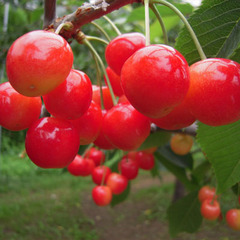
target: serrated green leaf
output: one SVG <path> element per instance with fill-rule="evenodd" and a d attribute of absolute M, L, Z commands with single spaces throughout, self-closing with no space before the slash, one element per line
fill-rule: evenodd
<path fill-rule="evenodd" d="M 202 221 L 202 217 L 200 213 L 200 203 L 198 199 L 198 191 L 193 191 L 188 194 L 188 195 L 174 203 L 168 208 L 167 214 L 169 222 L 169 231 L 171 236 L 174 237 L 179 233 L 182 232 L 186 232 L 191 233 L 196 232 L 201 225 Z"/>
<path fill-rule="evenodd" d="M 228 58 L 234 51 L 237 47 L 240 41 L 240 1 L 232 0 L 205 0 L 200 7 L 188 20 L 190 24 L 195 32 L 204 51 L 207 57 L 217 57 Z M 182 53 L 190 64 L 191 64 L 201 59 L 200 58 L 196 48 L 185 26 L 177 39 L 175 47 L 178 50 Z"/>
<path fill-rule="evenodd" d="M 223 126 L 215 127 L 211 127 L 206 125 L 200 122 L 197 133 L 197 140 L 206 154 L 213 167 L 216 176 L 217 184 L 217 189 L 218 193 L 220 193 L 231 187 L 235 184 L 240 181 L 240 152 L 239 148 L 240 144 L 240 121 L 235 122 L 235 123 Z"/>
<path fill-rule="evenodd" d="M 113 195 L 113 197 L 111 203 L 111 207 L 113 207 L 127 199 L 128 196 L 130 192 L 131 186 L 130 182 L 129 180 L 127 188 L 124 191 L 124 192 L 118 195 Z"/>

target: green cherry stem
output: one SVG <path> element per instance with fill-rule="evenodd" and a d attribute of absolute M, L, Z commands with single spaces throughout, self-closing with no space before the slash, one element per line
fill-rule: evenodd
<path fill-rule="evenodd" d="M 149 0 L 144 0 L 145 16 L 145 32 L 146 42 L 146 46 L 150 45 L 150 27 L 149 12 Z"/>
<path fill-rule="evenodd" d="M 164 5 L 168 7 L 176 13 L 183 22 L 184 23 L 192 38 L 195 44 L 201 59 L 203 60 L 207 58 L 202 48 L 201 44 L 200 44 L 196 35 L 191 26 L 185 17 L 175 6 L 170 3 L 163 0 L 150 0 L 150 4 L 152 4 L 156 3 Z"/>
<path fill-rule="evenodd" d="M 166 30 L 165 25 L 159 12 L 155 4 L 150 4 L 150 8 L 153 12 L 157 18 L 161 26 L 164 40 L 164 42 L 167 46 L 169 44 L 168 41 L 167 31 Z"/>
<path fill-rule="evenodd" d="M 118 35 L 121 35 L 121 33 L 119 29 L 117 27 L 111 20 L 112 19 L 109 19 L 106 15 L 102 17 L 109 22 L 112 27 Z"/>
<path fill-rule="evenodd" d="M 89 47 L 89 48 L 96 57 L 99 62 L 99 63 L 106 78 L 107 83 L 109 88 L 113 103 L 115 106 L 117 103 L 114 93 L 113 92 L 113 91 L 109 78 L 106 71 L 105 67 L 101 58 L 92 45 L 85 37 L 82 41 L 85 45 Z"/>
<path fill-rule="evenodd" d="M 70 22 L 64 22 L 60 24 L 55 31 L 56 34 L 59 34 L 62 29 L 66 30 L 67 31 L 71 31 L 73 28 L 73 24 Z"/>
<path fill-rule="evenodd" d="M 93 36 L 86 36 L 87 40 L 91 41 L 92 40 L 93 40 L 103 43 L 107 45 L 109 44 L 109 42 L 101 38 Z"/>
<path fill-rule="evenodd" d="M 90 23 L 100 30 L 101 33 L 105 36 L 108 41 L 111 41 L 111 39 L 107 33 L 100 25 L 93 21 L 93 22 Z"/>

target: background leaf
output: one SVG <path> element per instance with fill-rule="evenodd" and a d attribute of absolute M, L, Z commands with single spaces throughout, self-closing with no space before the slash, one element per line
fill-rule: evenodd
<path fill-rule="evenodd" d="M 118 204 L 122 202 L 127 199 L 128 196 L 130 192 L 131 187 L 130 182 L 131 181 L 128 181 L 128 185 L 126 189 L 125 188 L 124 192 L 118 195 L 113 195 L 112 201 L 111 202 L 111 206 L 113 207 Z"/>

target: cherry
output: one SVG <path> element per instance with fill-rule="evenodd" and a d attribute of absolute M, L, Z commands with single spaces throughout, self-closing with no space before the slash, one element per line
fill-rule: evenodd
<path fill-rule="evenodd" d="M 202 202 L 206 199 L 211 199 L 215 198 L 216 200 L 216 189 L 213 187 L 207 186 L 208 185 L 201 187 L 201 188 L 198 193 L 198 198 L 200 202 Z"/>
<path fill-rule="evenodd" d="M 221 213 L 220 206 L 217 200 L 210 199 L 206 199 L 202 202 L 201 207 L 201 213 L 204 218 L 212 221 L 213 220 L 217 220 Z"/>
<path fill-rule="evenodd" d="M 92 85 L 90 80 L 88 76 L 84 72 L 72 69 L 69 74 L 65 81 L 52 91 L 44 96 L 43 95 L 43 100 L 47 109 L 49 113 L 58 118 L 71 119 L 76 119 L 82 116 L 88 109 L 91 103 L 92 97 Z"/>
<path fill-rule="evenodd" d="M 104 117 L 103 122 L 103 130 L 108 140 L 117 148 L 127 151 L 133 150 L 138 148 L 143 143 L 150 133 L 150 124 L 149 119 L 140 113 L 131 105 L 126 103 L 127 104 L 118 104 L 109 110 Z"/>
<path fill-rule="evenodd" d="M 122 158 L 118 165 L 119 172 L 129 180 L 135 179 L 137 177 L 139 168 L 138 162 L 134 159 L 130 158 L 127 156 L 126 156 Z"/>
<path fill-rule="evenodd" d="M 74 127 L 78 129 L 80 136 L 80 141 L 81 145 L 87 145 L 95 141 L 98 136 L 102 126 L 102 121 L 103 117 L 102 116 L 102 112 L 100 106 L 93 101 L 92 101 L 88 109 L 84 114 L 84 115 L 79 118 L 70 121 L 74 125 Z"/>
<path fill-rule="evenodd" d="M 123 95 L 119 97 L 118 102 L 119 103 L 126 103 L 130 104 L 128 100 L 124 94 Z"/>
<path fill-rule="evenodd" d="M 121 97 L 119 96 L 123 95 L 123 91 L 121 85 L 120 76 L 118 75 L 108 66 L 106 69 L 107 74 L 110 82 L 111 84 L 111 86 L 115 95 Z M 107 81 L 105 76 L 104 75 L 104 79 L 107 86 L 108 86 Z"/>
<path fill-rule="evenodd" d="M 106 184 L 108 178 L 111 173 L 111 169 L 109 167 L 102 165 L 100 166 L 98 166 L 93 169 L 92 174 L 92 179 L 94 183 L 98 185 L 102 184 L 102 181 L 104 185 L 105 184 Z M 103 177 L 104 177 L 104 181 L 103 182 Z"/>
<path fill-rule="evenodd" d="M 112 199 L 112 194 L 111 189 L 107 186 L 95 186 L 92 191 L 92 197 L 96 205 L 100 206 L 104 206 L 109 205 Z"/>
<path fill-rule="evenodd" d="M 8 52 L 6 62 L 6 70 L 9 81 L 15 90 L 24 95 L 29 97 L 44 95 L 51 91 L 64 81 L 68 75 L 72 67 L 73 61 L 73 54 L 70 46 L 65 39 L 55 33 L 41 30 L 37 30 L 25 34 L 19 38 L 13 43 Z"/>
<path fill-rule="evenodd" d="M 127 187 L 128 183 L 128 179 L 124 176 L 120 174 L 113 172 L 108 177 L 106 185 L 109 186 L 112 191 L 112 193 L 117 195 L 122 193 Z"/>
<path fill-rule="evenodd" d="M 139 166 L 139 168 L 146 170 L 150 170 L 154 167 L 155 163 L 155 162 L 153 154 L 145 151 L 140 151 L 136 153 L 135 158 Z"/>
<path fill-rule="evenodd" d="M 38 120 L 33 123 L 29 128 L 26 135 L 25 144 L 27 154 L 33 163 L 40 167 L 45 168 L 62 168 L 67 166 L 74 159 L 78 152 L 79 146 L 80 144 L 78 131 L 73 127 L 71 123 L 65 120 L 50 117 L 46 117 Z"/>
<path fill-rule="evenodd" d="M 106 157 L 104 152 L 93 147 L 89 149 L 85 154 L 86 157 L 90 158 L 94 161 L 96 166 L 100 166 L 99 165 L 104 163 L 105 161 L 105 159 Z"/>
<path fill-rule="evenodd" d="M 211 58 L 194 63 L 190 68 L 190 77 L 191 81 L 188 95 L 190 112 L 200 121 L 211 126 L 218 126 L 232 123 L 240 119 L 240 80 L 240 64 L 228 59 Z"/>
<path fill-rule="evenodd" d="M 107 45 L 105 52 L 105 57 L 107 62 L 109 66 L 117 75 L 121 75 L 121 70 L 124 63 L 131 55 L 139 49 L 144 47 L 146 42 L 145 37 L 143 34 L 135 32 L 131 33 L 126 33 L 116 37 Z"/>
<path fill-rule="evenodd" d="M 176 154 L 180 155 L 184 155 L 190 152 L 191 149 L 193 145 L 193 138 L 189 135 L 180 133 L 176 133 L 178 134 L 174 134 L 171 138 L 170 143 L 171 150 Z"/>
<path fill-rule="evenodd" d="M 40 97 L 27 97 L 18 93 L 10 84 L 8 81 L 4 83 L 0 84 L 0 125 L 5 128 L 12 131 L 17 131 L 29 128 L 31 124 L 39 118 L 41 111 L 42 102 Z"/>
<path fill-rule="evenodd" d="M 141 113 L 151 118 L 159 118 L 166 115 L 184 100 L 188 90 L 190 82 L 189 77 L 189 67 L 184 57 L 176 50 L 170 46 L 160 45 L 150 45 L 135 52 L 125 63 L 122 69 L 121 76 L 122 87 L 125 94 L 130 103 Z"/>
<path fill-rule="evenodd" d="M 87 176 L 91 175 L 95 167 L 95 164 L 93 160 L 89 158 L 84 158 L 81 156 L 77 154 L 73 161 L 69 164 L 67 168 L 70 174 L 74 175 L 75 176 Z"/>
<path fill-rule="evenodd" d="M 240 230 L 240 209 L 229 209 L 231 210 L 227 211 L 226 216 L 226 221 L 229 227 L 235 230 Z"/>

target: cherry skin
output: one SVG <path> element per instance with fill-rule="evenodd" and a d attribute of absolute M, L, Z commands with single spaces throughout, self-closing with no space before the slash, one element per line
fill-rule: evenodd
<path fill-rule="evenodd" d="M 94 170 L 95 166 L 95 164 L 93 160 L 89 158 L 84 158 L 81 156 L 77 154 L 73 161 L 68 165 L 67 169 L 69 172 L 71 174 L 75 176 L 87 176 L 91 175 L 93 170 Z"/>
<path fill-rule="evenodd" d="M 94 183 L 98 185 L 102 184 L 102 181 L 104 185 L 105 184 L 106 184 L 108 178 L 111 173 L 111 169 L 109 167 L 102 165 L 100 166 L 98 166 L 93 169 L 92 174 L 92 179 Z M 103 177 L 104 177 L 104 181 L 103 182 Z"/>
<path fill-rule="evenodd" d="M 43 100 L 47 109 L 49 113 L 58 118 L 69 119 L 76 119 L 82 116 L 88 109 L 91 103 L 92 99 L 92 85 L 90 80 L 88 76 L 84 72 L 73 69 L 70 72 L 70 73 L 64 82 L 59 85 L 59 86 L 49 93 L 43 96 Z"/>
<path fill-rule="evenodd" d="M 111 203 L 112 198 L 112 194 L 111 189 L 107 186 L 95 186 L 92 191 L 92 197 L 96 205 L 101 206 L 105 206 Z"/>
<path fill-rule="evenodd" d="M 193 139 L 190 135 L 178 133 L 176 134 L 175 134 L 171 137 L 170 144 L 171 149 L 175 154 L 180 155 L 184 155 L 190 152 L 191 149 L 193 145 Z"/>
<path fill-rule="evenodd" d="M 96 148 L 93 147 L 91 148 L 86 152 L 85 156 L 92 159 L 95 163 L 96 166 L 100 166 L 99 165 L 104 163 L 105 161 L 105 157 L 106 159 L 105 153 L 101 150 L 96 149 Z"/>
<path fill-rule="evenodd" d="M 143 34 L 135 32 L 131 33 L 126 33 L 118 36 L 111 41 L 107 46 L 105 52 L 105 57 L 108 64 L 111 69 L 118 75 L 120 75 L 122 67 L 126 60 L 135 52 L 139 49 L 145 47 L 145 41 L 146 43 L 145 37 Z"/>
<path fill-rule="evenodd" d="M 5 128 L 12 131 L 18 131 L 29 128 L 31 124 L 39 118 L 41 111 L 42 102 L 40 97 L 27 97 L 18 93 L 10 84 L 8 81 L 4 83 L 0 84 L 0 125 Z"/>
<path fill-rule="evenodd" d="M 30 97 L 44 95 L 51 91 L 63 82 L 68 75 L 72 67 L 73 61 L 73 54 L 70 46 L 65 39 L 55 33 L 41 30 L 37 30 L 25 34 L 16 40 L 11 46 L 8 52 L 6 62 L 6 68 L 8 79 L 15 90 L 24 95 Z"/>
<path fill-rule="evenodd" d="M 211 58 L 197 62 L 190 66 L 190 86 L 188 94 L 189 100 L 189 107 L 192 114 L 200 121 L 211 126 L 219 126 L 232 123 L 240 119 L 240 80 L 240 64 L 228 59 Z"/>
<path fill-rule="evenodd" d="M 122 193 L 127 187 L 128 183 L 128 179 L 124 176 L 120 174 L 112 172 L 108 177 L 106 185 L 110 187 L 110 188 L 113 194 L 117 195 Z"/>
<path fill-rule="evenodd" d="M 103 122 L 103 130 L 105 134 L 107 139 L 117 148 L 127 151 L 135 150 L 143 143 L 150 133 L 150 124 L 149 119 L 140 113 L 131 105 L 126 103 L 127 104 L 118 104 L 109 110 L 104 117 Z"/>
<path fill-rule="evenodd" d="M 132 180 L 136 178 L 138 174 L 139 167 L 138 162 L 134 159 L 130 158 L 127 156 L 126 156 L 122 158 L 118 165 L 119 172 L 129 180 Z"/>
<path fill-rule="evenodd" d="M 26 135 L 25 144 L 27 154 L 33 163 L 42 168 L 64 168 L 72 162 L 76 155 L 77 155 L 80 143 L 78 131 L 73 127 L 71 123 L 65 120 L 50 117 L 46 117 L 38 120 L 33 123 L 29 128 Z"/>
<path fill-rule="evenodd" d="M 201 207 L 201 213 L 204 218 L 212 221 L 218 219 L 221 213 L 220 206 L 218 202 L 218 201 L 210 199 L 206 199 L 202 202 Z"/>
<path fill-rule="evenodd" d="M 80 139 L 81 145 L 87 145 L 95 141 L 98 136 L 102 126 L 102 119 L 103 119 L 102 115 L 102 111 L 99 105 L 92 101 L 88 109 L 84 114 L 84 115 L 79 118 L 72 120 L 70 120 L 74 127 L 78 129 L 80 135 Z"/>
<path fill-rule="evenodd" d="M 226 221 L 229 227 L 235 230 L 240 230 L 240 209 L 229 209 L 231 210 L 227 211 L 226 216 Z"/>
<path fill-rule="evenodd" d="M 207 186 L 208 185 L 201 187 L 201 188 L 198 193 L 198 198 L 200 202 L 202 202 L 206 199 L 211 199 L 215 198 L 216 200 L 216 189 L 213 187 Z"/>
<path fill-rule="evenodd" d="M 155 162 L 153 154 L 145 151 L 140 151 L 136 153 L 135 158 L 139 166 L 139 168 L 146 170 L 150 170 L 154 167 L 155 163 Z"/>

